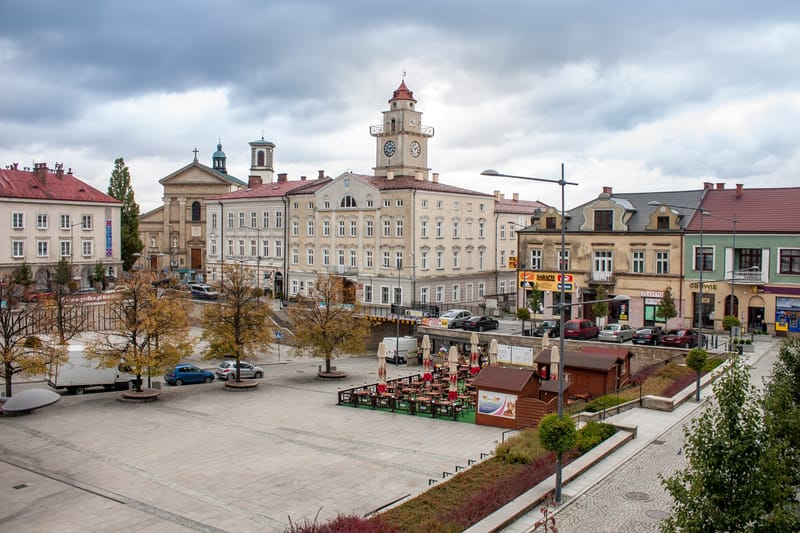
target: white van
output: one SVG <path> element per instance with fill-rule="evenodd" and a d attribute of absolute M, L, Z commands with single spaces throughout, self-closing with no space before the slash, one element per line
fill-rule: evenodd
<path fill-rule="evenodd" d="M 417 357 L 417 339 L 413 336 L 404 336 L 400 337 L 384 337 L 383 342 L 386 349 L 386 361 L 401 364 L 406 363 L 408 359 Z M 399 350 L 396 348 L 399 343 Z"/>

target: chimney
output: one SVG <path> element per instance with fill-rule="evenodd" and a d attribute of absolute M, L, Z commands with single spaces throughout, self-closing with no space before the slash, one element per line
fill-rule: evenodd
<path fill-rule="evenodd" d="M 716 183 L 716 190 L 724 190 L 725 186 L 724 182 L 720 182 Z"/>
<path fill-rule="evenodd" d="M 610 186 L 604 186 L 602 189 L 602 194 L 604 194 L 610 196 L 612 195 L 612 187 Z"/>
<path fill-rule="evenodd" d="M 263 184 L 263 180 L 261 176 L 255 175 L 250 175 L 248 178 L 248 188 L 252 188 L 256 186 L 261 185 Z"/>
<path fill-rule="evenodd" d="M 71 166 L 68 170 L 67 174 L 70 175 L 72 175 L 73 171 L 72 173 L 72 169 Z"/>
<path fill-rule="evenodd" d="M 736 184 L 736 198 L 739 199 L 743 197 L 743 184 Z"/>
<path fill-rule="evenodd" d="M 519 200 L 519 194 L 520 193 L 516 192 L 512 194 L 513 201 L 518 202 Z"/>
<path fill-rule="evenodd" d="M 438 183 L 439 179 L 439 173 L 432 173 L 432 182 L 434 183 Z"/>
<path fill-rule="evenodd" d="M 386 177 L 388 181 L 390 181 L 394 179 L 394 171 L 390 171 L 392 170 L 388 171 Z"/>
<path fill-rule="evenodd" d="M 283 183 L 287 182 L 287 173 L 279 173 L 277 182 L 279 183 Z"/>
<path fill-rule="evenodd" d="M 55 166 L 57 176 L 61 179 L 62 179 L 64 174 L 63 163 L 56 163 Z"/>
<path fill-rule="evenodd" d="M 47 164 L 45 163 L 35 163 L 34 168 L 34 175 L 40 180 L 44 183 L 46 179 L 48 171 Z"/>
<path fill-rule="evenodd" d="M 300 177 L 301 181 L 306 181 L 307 177 L 305 175 L 301 175 Z"/>
<path fill-rule="evenodd" d="M 499 200 L 501 195 L 499 190 L 497 190 L 493 191 L 493 192 L 495 200 Z"/>
<path fill-rule="evenodd" d="M 418 181 L 422 181 L 424 176 L 424 173 L 421 171 L 416 171 L 415 174 L 415 180 Z"/>
<path fill-rule="evenodd" d="M 709 190 L 713 189 L 713 184 L 710 182 L 704 182 L 704 188 L 705 190 Z"/>
<path fill-rule="evenodd" d="M 325 171 L 323 170 L 318 170 L 318 179 L 324 179 L 325 177 Z"/>

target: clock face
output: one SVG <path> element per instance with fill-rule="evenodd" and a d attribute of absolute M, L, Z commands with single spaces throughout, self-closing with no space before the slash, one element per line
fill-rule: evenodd
<path fill-rule="evenodd" d="M 384 153 L 387 157 L 391 157 L 395 154 L 397 146 L 396 146 L 395 142 L 390 140 L 385 143 L 383 148 L 384 152 Z"/>
<path fill-rule="evenodd" d="M 421 146 L 419 142 L 415 141 L 413 141 L 410 145 L 410 151 L 413 157 L 418 157 L 421 153 Z"/>

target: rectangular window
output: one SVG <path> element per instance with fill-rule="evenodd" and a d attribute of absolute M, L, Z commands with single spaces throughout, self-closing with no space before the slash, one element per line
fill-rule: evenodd
<path fill-rule="evenodd" d="M 436 268 L 439 269 L 443 269 L 444 267 L 444 252 L 442 251 L 437 251 L 436 254 Z"/>
<path fill-rule="evenodd" d="M 669 274 L 669 251 L 656 251 L 656 274 Z"/>
<path fill-rule="evenodd" d="M 238 215 L 239 223 L 239 227 L 245 227 L 245 213 L 243 212 L 239 212 Z"/>
<path fill-rule="evenodd" d="M 633 250 L 632 253 L 632 273 L 645 273 L 645 250 Z"/>
<path fill-rule="evenodd" d="M 444 301 L 444 286 L 438 285 L 440 286 L 436 286 L 435 291 L 436 303 L 443 303 Z"/>
<path fill-rule="evenodd" d="M 86 239 L 81 241 L 82 253 L 82 257 L 91 257 L 93 254 L 93 241 L 89 239 Z"/>
<path fill-rule="evenodd" d="M 780 263 L 779 272 L 782 274 L 800 274 L 800 249 L 781 249 L 779 253 L 780 257 Z"/>
<path fill-rule="evenodd" d="M 706 247 L 700 248 L 699 246 L 695 248 L 695 258 L 693 271 L 713 271 L 713 247 Z"/>
<path fill-rule="evenodd" d="M 264 239 L 266 240 L 262 240 L 262 250 L 261 255 L 264 257 L 268 258 L 270 255 L 269 249 L 270 251 L 269 240 Z"/>
<path fill-rule="evenodd" d="M 350 237 L 356 237 L 357 235 L 357 221 L 355 220 L 351 220 L 350 223 Z"/>
<path fill-rule="evenodd" d="M 403 236 L 403 221 L 398 219 L 395 223 L 395 237 L 402 238 Z"/>
<path fill-rule="evenodd" d="M 545 229 L 550 230 L 555 230 L 556 228 L 556 217 L 546 217 L 545 222 Z"/>
<path fill-rule="evenodd" d="M 390 207 L 390 200 L 388 199 L 384 199 L 383 202 L 383 207 Z"/>
<path fill-rule="evenodd" d="M 328 220 L 324 220 L 323 223 L 323 236 L 327 237 L 330 236 L 330 221 Z"/>
<path fill-rule="evenodd" d="M 386 305 L 387 305 L 391 302 L 389 302 L 390 291 L 389 287 L 383 286 L 381 288 L 381 304 Z"/>
<path fill-rule="evenodd" d="M 453 253 L 453 268 L 456 269 L 460 268 L 460 254 L 458 250 L 454 250 Z"/>
<path fill-rule="evenodd" d="M 313 202 L 308 202 L 307 204 L 307 208 L 310 210 L 312 210 L 314 209 L 314 205 Z"/>
<path fill-rule="evenodd" d="M 428 221 L 426 220 L 421 220 L 420 223 L 420 234 L 422 238 L 427 238 L 428 236 Z"/>
<path fill-rule="evenodd" d="M 395 268 L 400 269 L 402 269 L 403 265 L 403 253 L 398 251 L 399 252 L 395 252 L 395 260 L 394 264 Z"/>
<path fill-rule="evenodd" d="M 352 269 L 353 268 L 357 267 L 357 251 L 355 250 L 350 250 L 349 255 L 350 261 L 349 265 Z"/>
<path fill-rule="evenodd" d="M 239 239 L 238 242 L 238 254 L 241 258 L 245 256 L 245 240 L 243 239 Z"/>
<path fill-rule="evenodd" d="M 234 254 L 234 246 L 232 238 L 227 241 L 228 255 L 232 257 Z"/>
<path fill-rule="evenodd" d="M 62 257 L 70 257 L 72 248 L 71 244 L 71 240 L 64 239 L 59 241 L 60 255 Z"/>
<path fill-rule="evenodd" d="M 478 297 L 482 299 L 485 295 L 485 283 L 481 282 L 478 285 Z M 482 203 L 481 206 L 483 205 Z"/>
<path fill-rule="evenodd" d="M 440 210 L 443 209 L 443 204 L 445 203 L 441 200 L 437 200 L 436 204 L 436 208 Z"/>
<path fill-rule="evenodd" d="M 212 256 L 217 256 L 217 243 L 216 239 L 210 239 L 210 243 L 211 247 L 210 254 Z"/>
<path fill-rule="evenodd" d="M 368 220 L 367 222 L 366 220 L 366 237 L 370 237 L 370 238 L 374 236 L 374 224 L 372 220 Z"/>
<path fill-rule="evenodd" d="M 24 257 L 24 241 L 20 240 L 12 240 L 12 256 L 15 258 L 19 258 Z"/>
<path fill-rule="evenodd" d="M 443 236 L 443 222 L 441 221 L 437 221 L 436 224 L 436 238 L 442 238 Z"/>
<path fill-rule="evenodd" d="M 479 254 L 479 263 L 478 268 L 480 272 L 484 271 L 485 267 L 485 251 L 480 249 Z"/>
<path fill-rule="evenodd" d="M 49 241 L 45 240 L 37 240 L 37 257 L 49 257 Z"/>
<path fill-rule="evenodd" d="M 403 199 L 397 199 L 396 202 L 396 207 L 402 207 L 404 202 L 403 203 Z"/>
<path fill-rule="evenodd" d="M 473 300 L 474 292 L 474 284 L 470 283 L 466 285 L 466 293 L 465 297 L 466 301 L 471 301 Z"/>
<path fill-rule="evenodd" d="M 421 287 L 420 290 L 420 303 L 423 304 L 428 304 L 429 296 L 429 291 L 428 287 Z"/>
<path fill-rule="evenodd" d="M 228 228 L 233 228 L 234 226 L 234 213 L 230 212 L 229 214 L 228 212 Z"/>
<path fill-rule="evenodd" d="M 390 266 L 390 256 L 389 251 L 384 250 L 383 252 L 382 250 L 382 264 L 383 268 L 389 268 Z"/>
<path fill-rule="evenodd" d="M 453 238 L 460 238 L 460 233 L 459 222 L 455 221 L 453 223 Z"/>
<path fill-rule="evenodd" d="M 395 287 L 393 288 L 394 298 L 394 304 L 399 306 L 401 304 L 402 300 L 402 289 L 399 287 Z"/>
<path fill-rule="evenodd" d="M 420 203 L 421 208 L 427 208 L 428 206 L 428 200 L 426 199 L 422 199 Z"/>
<path fill-rule="evenodd" d="M 607 280 L 613 271 L 613 251 L 609 250 L 596 250 L 594 253 L 594 268 L 595 280 Z"/>
<path fill-rule="evenodd" d="M 293 248 L 291 252 L 291 262 L 294 266 L 295 265 L 299 264 L 299 250 L 295 248 Z"/>
<path fill-rule="evenodd" d="M 276 212 L 275 216 L 276 222 L 275 226 L 278 230 L 282 228 L 282 213 L 280 212 Z"/>
<path fill-rule="evenodd" d="M 46 214 L 37 214 L 37 229 L 44 230 L 48 229 L 48 215 Z"/>
<path fill-rule="evenodd" d="M 267 228 L 269 228 L 269 212 L 265 211 L 262 215 L 262 227 L 266 229 Z"/>
<path fill-rule="evenodd" d="M 337 249 L 337 253 L 338 263 L 339 266 L 344 266 L 345 264 L 345 250 L 340 248 L 341 249 Z"/>
<path fill-rule="evenodd" d="M 330 264 L 330 253 L 329 249 L 325 248 L 327 249 L 323 249 L 323 265 L 325 266 L 329 266 Z"/>
<path fill-rule="evenodd" d="M 429 268 L 428 263 L 428 252 L 426 251 L 422 251 L 420 257 L 420 266 L 422 270 L 426 270 Z"/>
<path fill-rule="evenodd" d="M 370 285 L 364 285 L 364 297 L 363 301 L 366 303 L 371 303 L 373 298 L 372 290 L 372 286 Z"/>
<path fill-rule="evenodd" d="M 218 221 L 218 213 L 212 211 L 211 216 L 211 228 L 213 229 L 217 229 Z"/>
<path fill-rule="evenodd" d="M 86 230 L 92 230 L 93 228 L 93 219 L 92 215 L 82 215 L 81 225 L 81 229 Z"/>
<path fill-rule="evenodd" d="M 564 272 L 570 271 L 570 254 L 569 250 L 564 249 L 564 254 L 563 259 L 561 257 L 561 250 L 559 249 L 557 256 L 557 265 L 560 270 L 561 266 L 561 262 L 559 260 L 563 260 Z"/>
<path fill-rule="evenodd" d="M 251 228 L 257 228 L 257 213 L 253 210 L 250 214 L 250 224 Z"/>
<path fill-rule="evenodd" d="M 483 239 L 484 237 L 485 239 L 485 222 L 479 222 L 479 238 Z"/>
<path fill-rule="evenodd" d="M 65 230 L 69 230 L 71 227 L 71 219 L 70 215 L 66 214 L 62 214 L 61 216 L 60 214 L 60 229 Z"/>
<path fill-rule="evenodd" d="M 456 284 L 455 283 L 452 287 L 452 302 L 454 303 L 459 302 L 460 292 L 460 286 Z"/>
<path fill-rule="evenodd" d="M 761 268 L 762 264 L 762 249 L 742 249 L 738 251 L 740 255 L 739 260 L 739 269 L 745 269 L 756 270 Z"/>
<path fill-rule="evenodd" d="M 387 219 L 386 218 L 383 222 L 383 237 L 387 237 L 387 238 L 391 236 L 391 221 Z"/>
<path fill-rule="evenodd" d="M 667 216 L 658 216 L 657 219 L 657 229 L 660 230 L 668 230 L 670 229 L 669 222 L 669 217 Z"/>
<path fill-rule="evenodd" d="M 250 243 L 250 256 L 255 258 L 258 254 L 257 240 L 251 238 Z"/>
<path fill-rule="evenodd" d="M 307 236 L 314 236 L 314 222 L 313 220 L 309 220 L 308 222 L 307 220 Z"/>
<path fill-rule="evenodd" d="M 530 249 L 530 255 L 529 270 L 542 270 L 542 249 Z"/>
<path fill-rule="evenodd" d="M 594 210 L 594 231 L 613 231 L 613 210 Z"/>
<path fill-rule="evenodd" d="M 24 229 L 24 214 L 20 212 L 13 212 L 12 215 L 12 229 Z"/>
<path fill-rule="evenodd" d="M 345 236 L 345 221 L 343 220 L 339 220 L 338 223 L 338 227 L 337 234 L 340 238 Z"/>
<path fill-rule="evenodd" d="M 312 248 L 308 248 L 307 251 L 307 265 L 311 266 L 312 265 L 314 264 L 314 249 Z"/>
<path fill-rule="evenodd" d="M 324 200 L 323 203 L 323 208 L 326 209 L 330 209 L 331 205 L 330 201 L 328 200 Z"/>
<path fill-rule="evenodd" d="M 366 250 L 365 253 L 365 268 L 369 269 L 373 268 L 373 251 L 371 250 Z"/>
<path fill-rule="evenodd" d="M 506 282 L 503 280 L 499 282 L 498 294 L 505 294 L 506 288 Z"/>
<path fill-rule="evenodd" d="M 275 243 L 275 255 L 278 259 L 282 257 L 282 249 L 283 249 L 281 240 L 276 240 Z"/>
<path fill-rule="evenodd" d="M 505 240 L 506 238 L 506 227 L 504 224 L 500 226 L 500 234 L 499 238 L 502 240 Z"/>
<path fill-rule="evenodd" d="M 292 236 L 299 236 L 299 221 L 295 220 L 293 220 L 291 225 L 292 231 Z"/>

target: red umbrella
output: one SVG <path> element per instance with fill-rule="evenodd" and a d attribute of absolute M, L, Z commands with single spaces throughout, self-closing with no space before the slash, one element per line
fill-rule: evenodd
<path fill-rule="evenodd" d="M 478 358 L 478 344 L 479 340 L 477 332 L 472 332 L 470 340 L 471 345 L 470 366 L 470 373 L 474 375 L 480 372 L 480 368 Z"/>
<path fill-rule="evenodd" d="M 386 350 L 385 346 L 382 341 L 378 346 L 377 359 L 378 357 L 378 372 L 377 370 L 378 378 L 377 391 L 379 394 L 386 391 Z"/>
<path fill-rule="evenodd" d="M 431 356 L 430 352 L 431 344 L 430 339 L 428 335 L 424 335 L 422 340 L 423 360 L 423 381 L 432 381 L 431 364 Z"/>
<path fill-rule="evenodd" d="M 449 379 L 448 400 L 456 400 L 458 396 L 458 371 L 457 367 L 458 363 L 458 350 L 455 346 L 451 346 L 448 357 L 449 367 Z"/>

